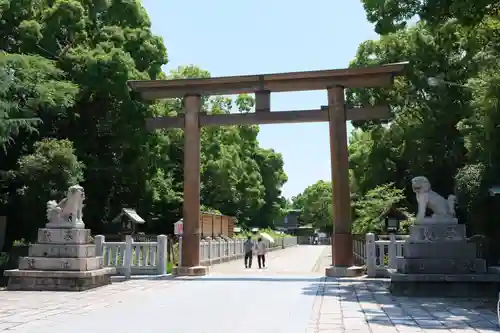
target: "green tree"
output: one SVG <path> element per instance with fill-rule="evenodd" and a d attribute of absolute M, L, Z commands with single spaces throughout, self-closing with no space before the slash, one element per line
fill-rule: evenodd
<path fill-rule="evenodd" d="M 403 190 L 395 188 L 394 185 L 389 183 L 375 187 L 375 188 L 368 190 L 366 194 L 356 200 L 354 205 L 355 209 L 354 219 L 352 231 L 355 234 L 361 234 L 363 235 L 369 232 L 377 233 L 379 234 L 383 232 L 383 226 L 380 217 L 390 209 L 399 205 L 404 204 L 405 198 Z M 404 207 L 399 209 L 404 211 Z"/>
<path fill-rule="evenodd" d="M 40 137 L 68 138 L 73 141 L 77 156 L 86 164 L 84 186 L 87 192 L 86 221 L 88 226 L 99 232 L 102 220 L 109 220 L 125 205 L 130 205 L 144 211 L 152 199 L 145 195 L 155 193 L 147 189 L 153 183 L 149 180 L 159 173 L 155 166 L 158 156 L 150 153 L 149 148 L 157 139 L 154 134 L 147 134 L 143 120 L 153 114 L 154 108 L 131 97 L 125 85 L 128 79 L 146 79 L 160 77 L 161 66 L 167 62 L 166 51 L 161 38 L 152 35 L 148 16 L 138 1 L 102 1 L 94 2 L 70 0 L 49 1 L 20 1 L 6 1 L 0 6 L 1 48 L 12 53 L 36 54 L 51 60 L 57 68 L 80 89 L 74 106 L 63 110 L 60 117 L 55 117 L 51 114 L 40 115 L 44 127 L 39 129 Z M 23 147 L 13 147 L 8 153 L 28 148 L 39 138 L 35 136 L 23 141 Z"/>
<path fill-rule="evenodd" d="M 499 183 L 498 145 L 500 141 L 498 104 L 500 36 L 497 32 L 499 28 L 498 3 L 489 1 L 476 2 L 431 0 L 421 1 L 383 1 L 363 0 L 369 21 L 376 23 L 376 31 L 383 35 L 378 41 L 368 41 L 361 44 L 355 60 L 351 63 L 352 67 L 403 61 L 410 61 L 405 77 L 396 79 L 394 88 L 388 89 L 351 90 L 347 99 L 353 104 L 374 103 L 389 103 L 392 107 L 392 115 L 388 122 L 357 122 L 358 132 L 351 138 L 350 153 L 350 164 L 361 193 L 366 193 L 380 184 L 393 182 L 397 188 L 403 189 L 407 197 L 411 195 L 410 181 L 413 176 L 426 175 L 437 192 L 446 195 L 455 190 L 458 197 L 459 218 L 471 226 L 467 229 L 473 233 L 499 234 L 500 230 L 494 230 L 493 226 L 498 224 L 497 218 L 488 211 L 489 200 L 486 195 L 488 187 Z M 462 85 L 467 85 L 471 88 L 444 84 L 437 87 L 428 86 L 427 77 L 435 77 Z M 420 20 L 411 27 L 406 27 L 406 22 L 418 15 Z"/>
<path fill-rule="evenodd" d="M 9 143 L 13 143 L 14 138 L 21 132 L 32 133 L 37 132 L 37 127 L 41 121 L 39 117 L 42 113 L 58 116 L 65 108 L 73 106 L 78 89 L 74 84 L 63 80 L 63 72 L 57 69 L 52 61 L 36 56 L 19 55 L 0 52 L 0 146 L 5 147 Z"/>
<path fill-rule="evenodd" d="M 294 207 L 301 210 L 300 218 L 305 224 L 309 224 L 322 230 L 331 230 L 333 226 L 332 207 L 332 187 L 331 182 L 321 180 L 309 186 L 301 193 L 292 199 Z"/>
<path fill-rule="evenodd" d="M 161 72 L 161 66 L 167 63 L 167 54 L 162 39 L 151 34 L 151 23 L 139 1 L 108 0 L 104 1 L 65 0 L 45 1 L 24 0 L 20 1 L 4 1 L 0 6 L 0 48 L 24 59 L 20 54 L 33 54 L 46 68 L 41 69 L 32 64 L 19 71 L 22 75 L 26 74 L 25 83 L 38 80 L 48 83 L 35 85 L 42 93 L 36 93 L 38 103 L 31 108 L 41 120 L 37 133 L 19 132 L 18 140 L 9 145 L 2 159 L 3 186 L 7 192 L 0 208 L 13 220 L 27 218 L 21 216 L 14 201 L 20 186 L 14 176 L 19 170 L 18 159 L 33 152 L 33 145 L 42 138 L 67 139 L 73 143 L 75 154 L 85 166 L 83 185 L 86 191 L 85 222 L 94 232 L 105 232 L 103 221 L 109 221 L 125 206 L 134 207 L 148 222 L 145 227 L 147 232 L 168 233 L 182 214 L 183 170 L 183 131 L 179 129 L 162 130 L 151 133 L 146 132 L 145 119 L 154 116 L 171 116 L 181 113 L 181 100 L 175 99 L 147 103 L 127 90 L 126 81 L 132 79 L 182 78 L 209 77 L 209 73 L 194 66 L 183 66 L 167 75 Z M 245 224 L 259 223 L 263 225 L 271 224 L 284 201 L 279 190 L 286 180 L 282 167 L 283 163 L 280 155 L 260 148 L 257 140 L 258 126 L 203 127 L 201 147 L 202 171 L 201 205 L 235 216 Z M 249 112 L 253 107 L 253 98 L 243 94 L 234 100 L 222 97 L 203 99 L 203 109 L 209 113 Z M 9 108 L 17 101 L 11 97 L 4 99 Z"/>
<path fill-rule="evenodd" d="M 375 31 L 380 34 L 387 34 L 404 28 L 408 26 L 408 22 L 417 17 L 424 21 L 433 24 L 439 24 L 451 19 L 455 19 L 462 24 L 473 26 L 479 23 L 487 16 L 498 16 L 500 9 L 500 3 L 495 0 L 478 0 L 474 1 L 462 0 L 362 0 L 369 21 L 375 24 Z"/>
<path fill-rule="evenodd" d="M 16 228 L 10 229 L 16 239 L 23 238 L 29 239 L 25 233 L 34 234 L 33 222 L 38 227 L 43 227 L 46 222 L 45 218 L 46 214 L 44 204 L 49 200 L 59 200 L 66 196 L 66 191 L 70 186 L 78 184 L 83 180 L 83 173 L 84 165 L 77 158 L 74 151 L 73 144 L 67 140 L 45 139 L 34 144 L 34 153 L 22 156 L 18 162 L 19 169 L 15 174 L 15 178 L 19 185 L 15 202 L 19 208 L 24 207 L 24 209 L 20 209 L 20 214 L 22 218 L 16 224 Z"/>

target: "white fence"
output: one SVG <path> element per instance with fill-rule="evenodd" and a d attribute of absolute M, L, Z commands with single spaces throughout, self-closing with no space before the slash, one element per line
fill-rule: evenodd
<path fill-rule="evenodd" d="M 370 277 L 386 277 L 388 268 L 394 269 L 397 268 L 397 257 L 404 255 L 403 251 L 405 240 L 397 240 L 395 235 L 390 235 L 388 240 L 376 240 L 376 236 L 372 233 L 368 233 L 366 236 L 366 240 L 354 240 L 353 245 L 353 251 L 354 259 L 357 264 L 366 265 L 367 271 L 367 275 Z"/>
<path fill-rule="evenodd" d="M 121 275 L 128 279 L 133 275 L 163 275 L 167 273 L 167 236 L 163 235 L 159 235 L 156 242 L 134 242 L 131 236 L 127 235 L 125 242 L 106 242 L 105 237 L 101 235 L 95 236 L 96 252 L 96 256 L 104 256 L 104 265 L 108 267 L 116 267 L 117 275 Z"/>
<path fill-rule="evenodd" d="M 244 256 L 244 239 L 236 239 L 226 240 L 222 238 L 218 238 L 214 240 L 202 240 L 200 243 L 200 264 L 207 266 L 240 258 Z M 268 250 L 271 251 L 278 249 L 282 249 L 297 245 L 297 237 L 287 237 L 283 238 L 275 239 L 275 242 L 271 244 L 270 242 L 264 241 Z M 180 248 L 182 248 L 182 237 L 180 240 Z M 180 253 L 180 257 L 182 257 L 182 253 Z"/>
<path fill-rule="evenodd" d="M 126 236 L 125 242 L 106 242 L 104 235 L 97 235 L 94 240 L 96 245 L 96 256 L 104 256 L 104 265 L 107 267 L 116 267 L 117 274 L 129 278 L 133 275 L 163 275 L 167 273 L 167 236 L 163 235 L 159 235 L 156 242 L 134 242 L 131 236 Z M 244 240 L 238 239 L 225 240 L 221 238 L 207 241 L 203 240 L 200 243 L 200 265 L 206 265 L 224 262 L 240 258 L 244 256 Z M 286 248 L 297 245 L 297 237 L 287 237 L 278 239 L 271 245 L 268 241 L 264 241 L 269 251 Z M 182 238 L 180 238 L 179 249 L 182 249 Z M 183 252 L 179 251 L 179 262 Z"/>

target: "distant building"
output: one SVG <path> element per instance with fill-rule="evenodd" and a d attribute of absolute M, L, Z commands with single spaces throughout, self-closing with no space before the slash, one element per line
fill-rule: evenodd
<path fill-rule="evenodd" d="M 294 209 L 296 210 L 289 210 L 282 220 L 283 221 L 277 221 L 276 225 L 276 229 L 291 234 L 297 234 L 297 230 L 305 228 L 301 225 L 302 220 L 301 222 L 300 218 L 301 210 L 300 210 Z"/>

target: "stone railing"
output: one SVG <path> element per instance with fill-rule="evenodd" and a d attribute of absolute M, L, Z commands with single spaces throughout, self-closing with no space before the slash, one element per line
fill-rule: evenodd
<path fill-rule="evenodd" d="M 397 262 L 396 258 L 399 256 L 403 256 L 403 245 L 405 241 L 404 239 L 396 239 L 396 235 L 389 235 L 387 240 L 377 239 L 376 235 L 372 233 L 367 233 L 365 239 L 358 238 L 354 238 L 353 243 L 353 254 L 354 260 L 357 265 L 365 265 L 367 270 L 368 277 L 388 277 L 387 269 L 392 268 L 397 268 Z"/>
<path fill-rule="evenodd" d="M 163 275 L 167 273 L 167 236 L 163 235 L 159 235 L 156 242 L 134 242 L 132 236 L 126 236 L 126 242 L 107 242 L 104 235 L 97 235 L 94 239 L 96 247 L 96 256 L 104 256 L 104 265 L 107 267 L 116 267 L 117 275 L 123 276 L 128 279 L 133 275 Z M 244 257 L 243 239 L 224 240 L 223 238 L 214 240 L 202 240 L 200 243 L 200 265 L 210 265 Z M 273 244 L 264 241 L 269 251 L 295 246 L 297 245 L 297 237 L 277 238 Z M 180 238 L 179 246 L 182 250 L 182 238 Z M 181 250 L 179 253 L 180 259 L 182 255 Z"/>
<path fill-rule="evenodd" d="M 202 240 L 200 243 L 200 264 L 207 266 L 214 264 L 242 258 L 244 255 L 244 239 L 236 239 L 226 240 L 222 238 L 218 238 L 213 240 Z M 295 246 L 297 245 L 297 238 L 295 237 L 276 238 L 274 243 L 264 241 L 269 252 L 270 251 Z M 182 248 L 182 239 L 181 237 L 179 247 Z M 180 253 L 180 257 L 182 257 L 182 253 Z"/>
<path fill-rule="evenodd" d="M 121 275 L 128 279 L 133 275 L 163 275 L 167 273 L 167 236 L 163 235 L 159 235 L 156 242 L 134 242 L 131 235 L 126 236 L 125 242 L 106 242 L 105 237 L 101 235 L 97 235 L 94 239 L 96 246 L 96 255 L 104 257 L 104 265 L 107 267 L 116 267 L 117 275 Z"/>
<path fill-rule="evenodd" d="M 406 240 L 397 240 L 395 235 L 393 234 L 389 236 L 389 240 L 376 240 L 375 235 L 371 233 L 366 235 L 366 259 L 367 275 L 370 277 L 388 277 L 387 270 L 388 268 L 397 269 L 397 256 L 403 256 L 403 245 Z"/>

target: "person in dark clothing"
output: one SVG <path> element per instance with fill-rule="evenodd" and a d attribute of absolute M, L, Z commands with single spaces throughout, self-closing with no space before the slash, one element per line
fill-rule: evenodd
<path fill-rule="evenodd" d="M 252 264 L 253 256 L 254 244 L 251 238 L 251 236 L 248 236 L 247 240 L 244 243 L 244 251 L 245 253 L 244 258 L 245 268 L 251 268 Z"/>

